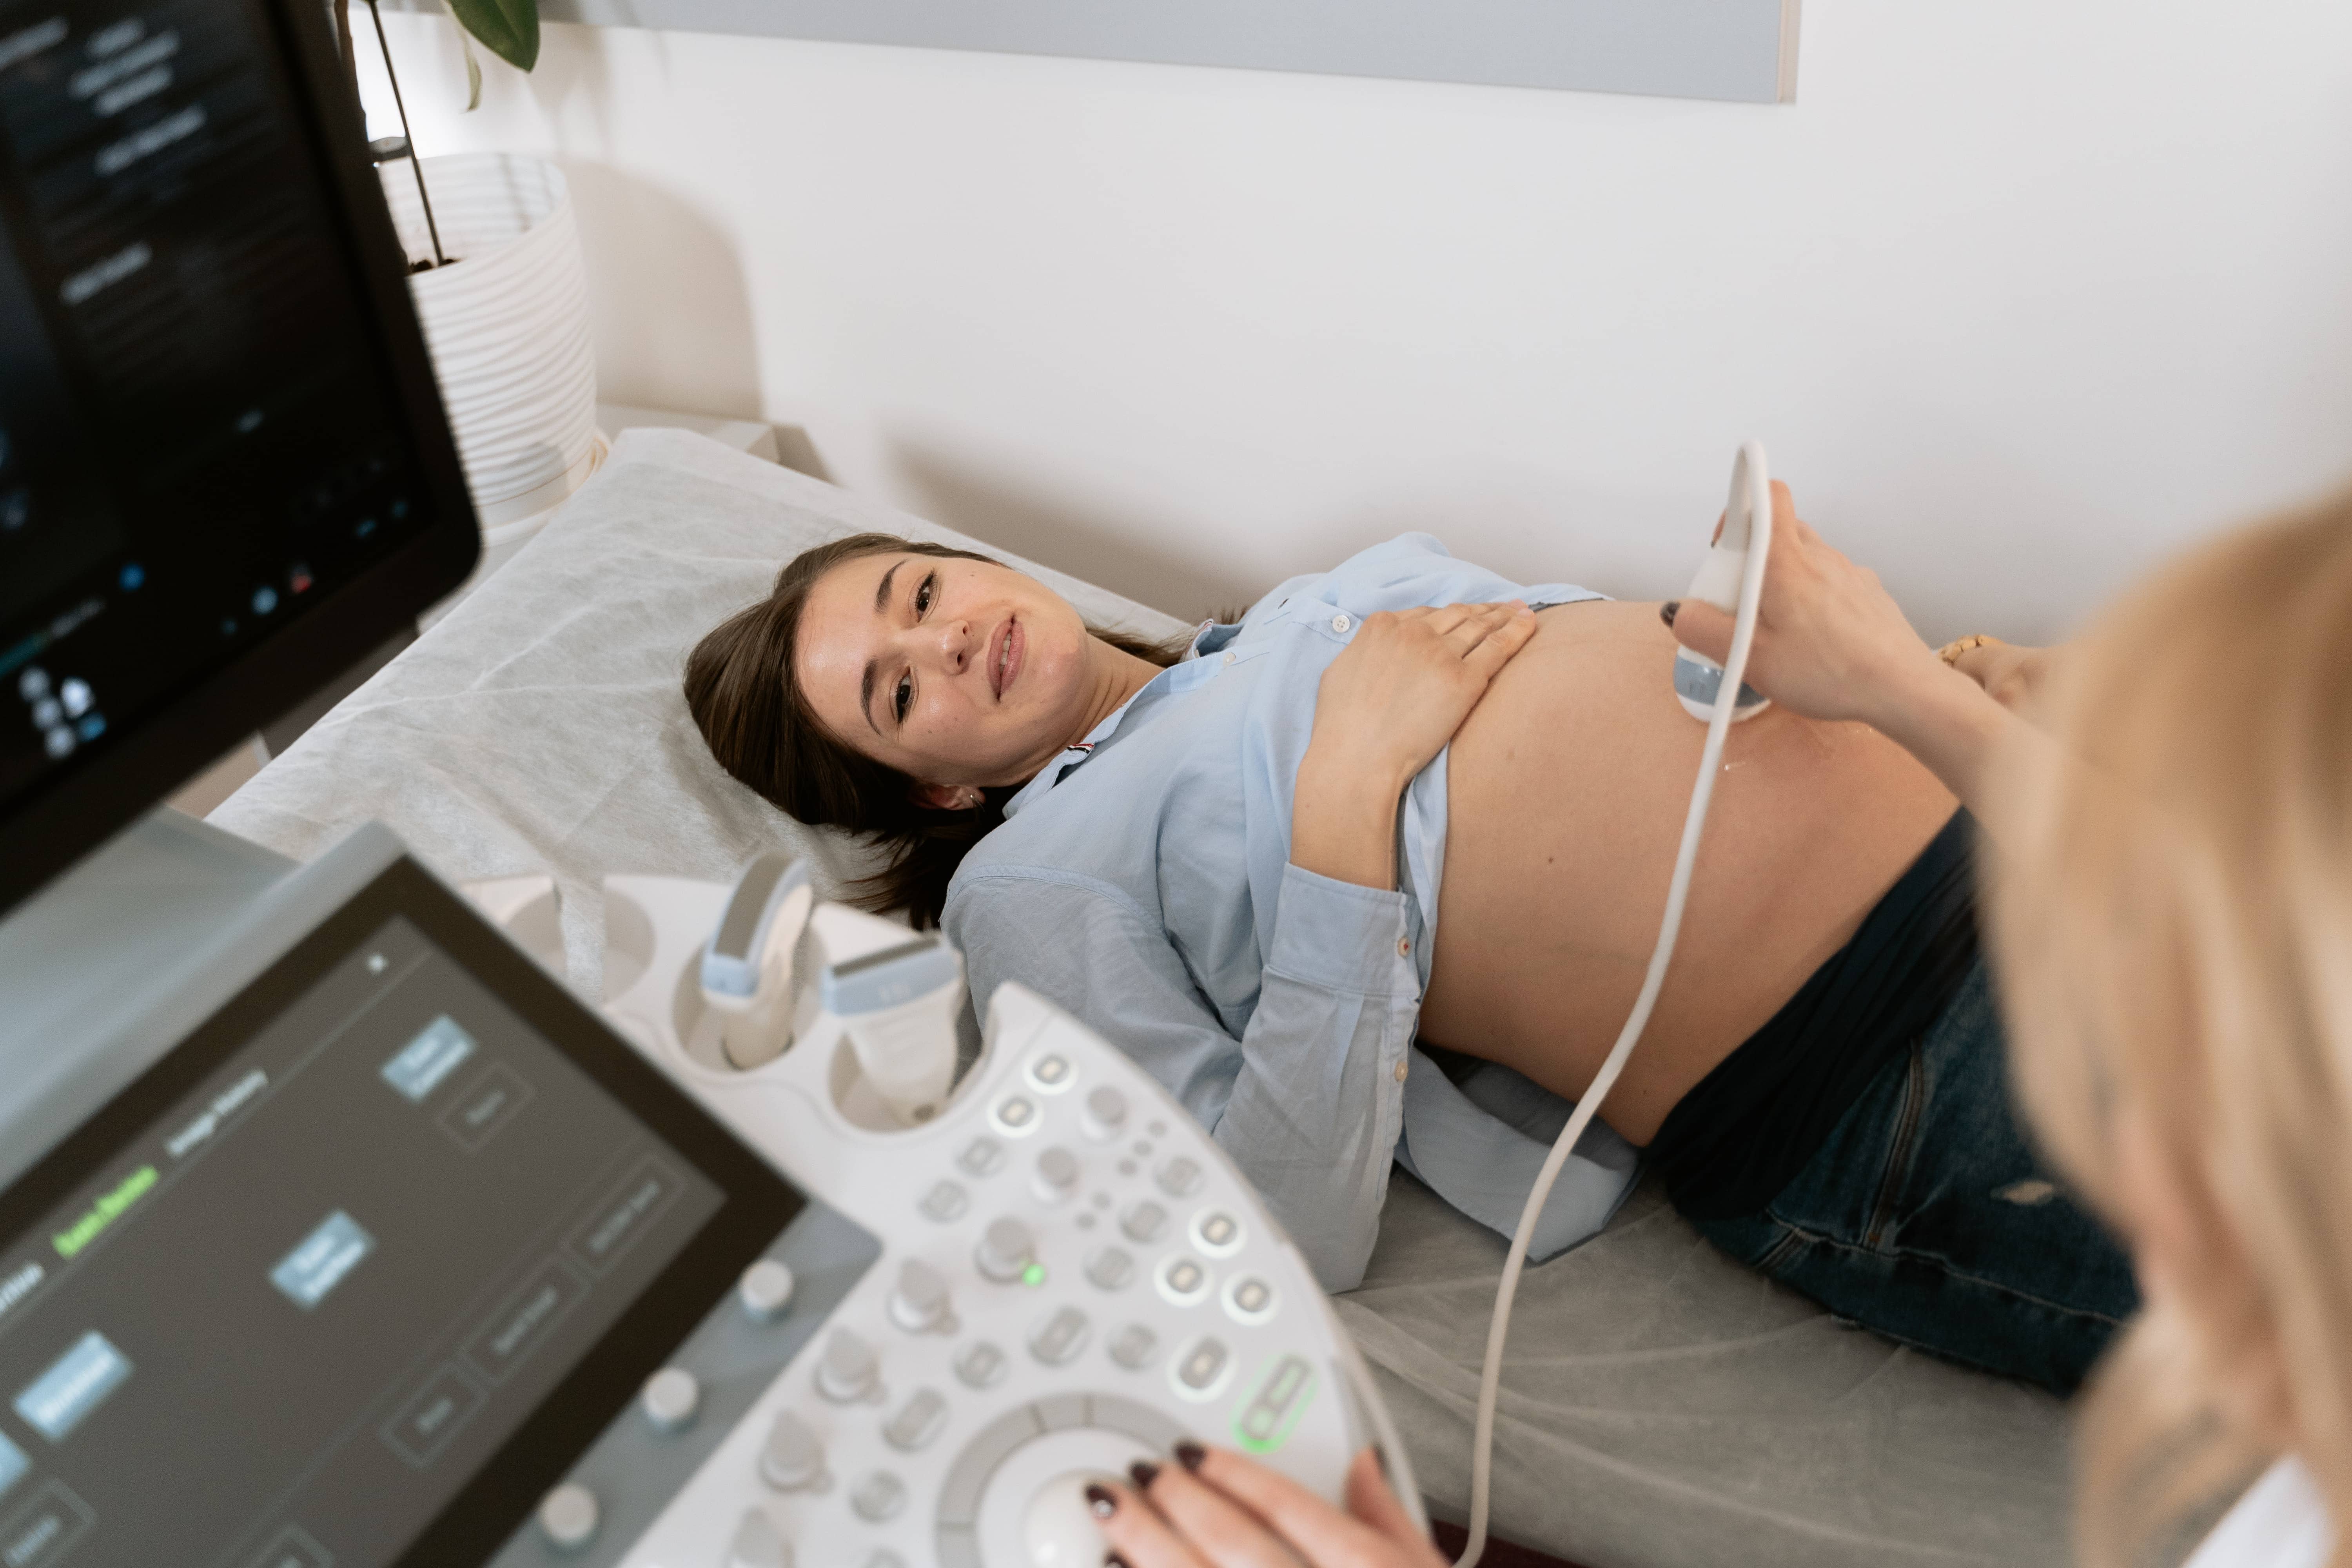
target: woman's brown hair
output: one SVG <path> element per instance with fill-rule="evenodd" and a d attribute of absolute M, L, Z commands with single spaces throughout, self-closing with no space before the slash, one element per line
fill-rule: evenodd
<path fill-rule="evenodd" d="M 1003 806 L 1013 789 L 987 789 L 977 809 L 944 810 L 924 805 L 914 795 L 919 781 L 851 750 L 824 729 L 799 685 L 793 655 L 799 623 L 812 586 L 835 566 L 888 552 L 999 563 L 981 553 L 870 531 L 842 538 L 804 552 L 783 566 L 768 598 L 730 616 L 701 639 L 688 658 L 683 685 L 688 706 L 712 754 L 730 773 L 800 823 L 846 828 L 885 851 L 884 867 L 857 884 L 850 900 L 877 912 L 906 911 L 918 928 L 938 924 L 955 868 L 971 847 L 1003 820 Z M 1162 644 L 1090 626 L 1093 637 L 1162 668 L 1175 662 L 1189 646 L 1189 635 Z"/>

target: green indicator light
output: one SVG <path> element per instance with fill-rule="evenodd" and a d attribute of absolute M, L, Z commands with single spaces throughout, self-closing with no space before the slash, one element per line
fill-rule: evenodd
<path fill-rule="evenodd" d="M 1023 1272 L 1021 1279 L 1025 1285 L 1034 1287 L 1044 1284 L 1046 1279 L 1046 1272 L 1042 1264 L 1032 1262 Z"/>
<path fill-rule="evenodd" d="M 1273 1452 L 1283 1445 L 1316 1394 L 1316 1379 L 1309 1363 L 1296 1356 L 1282 1356 L 1261 1383 L 1257 1394 L 1240 1411 L 1234 1423 L 1234 1436 L 1244 1450 L 1260 1455 Z"/>

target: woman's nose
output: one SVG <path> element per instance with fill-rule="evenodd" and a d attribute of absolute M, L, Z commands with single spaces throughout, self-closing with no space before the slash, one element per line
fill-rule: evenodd
<path fill-rule="evenodd" d="M 960 673 L 970 664 L 973 651 L 974 634 L 969 622 L 959 619 L 940 621 L 935 631 L 937 651 L 941 664 L 950 673 Z"/>

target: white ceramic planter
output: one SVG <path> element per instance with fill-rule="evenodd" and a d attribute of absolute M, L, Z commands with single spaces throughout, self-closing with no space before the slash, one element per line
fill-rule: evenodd
<path fill-rule="evenodd" d="M 444 252 L 454 264 L 411 275 L 410 283 L 485 539 L 494 543 L 528 530 L 591 473 L 604 451 L 595 426 L 596 379 L 582 253 L 566 182 L 561 171 L 541 160 L 509 153 L 464 153 L 425 159 L 422 166 Z M 434 256 L 413 170 L 402 160 L 379 170 L 395 226 L 412 262 Z"/>

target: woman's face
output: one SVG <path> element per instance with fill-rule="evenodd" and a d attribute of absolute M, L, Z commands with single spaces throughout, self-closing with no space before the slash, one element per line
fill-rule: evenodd
<path fill-rule="evenodd" d="M 1091 638 L 1076 611 L 1051 589 L 1021 573 L 990 563 L 897 552 L 844 562 L 811 587 L 797 632 L 796 673 L 806 700 L 826 730 L 850 748 L 931 786 L 1010 785 L 1024 782 L 1079 735 L 1087 715 Z"/>

